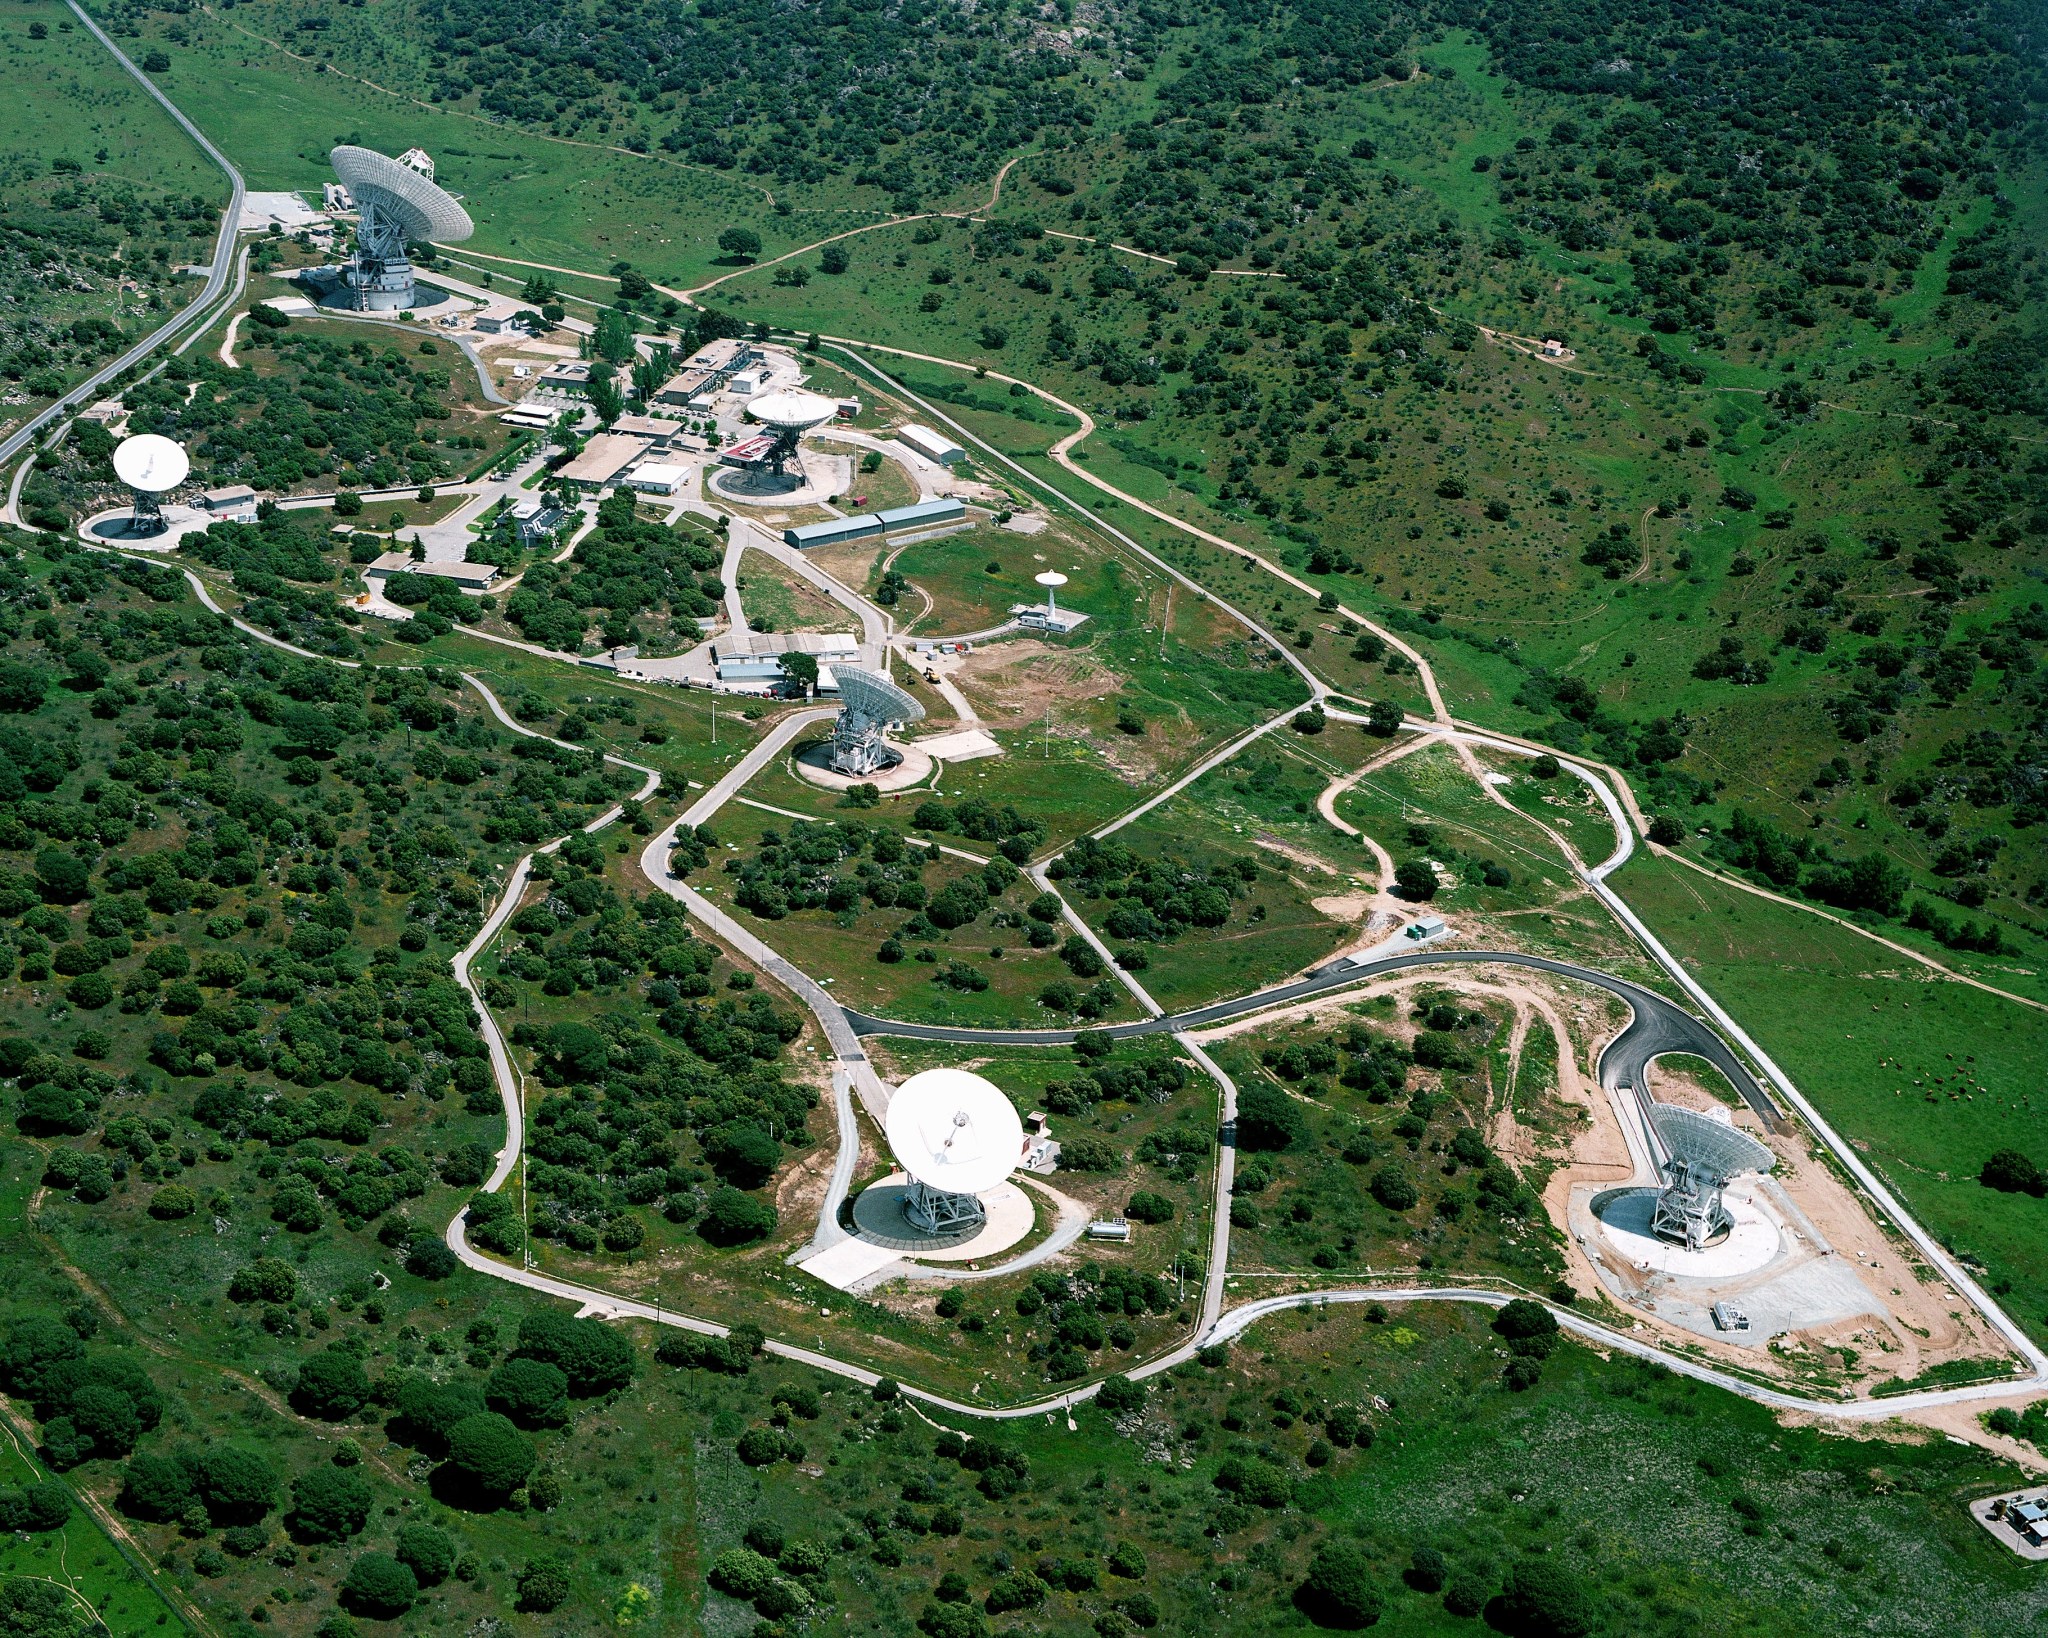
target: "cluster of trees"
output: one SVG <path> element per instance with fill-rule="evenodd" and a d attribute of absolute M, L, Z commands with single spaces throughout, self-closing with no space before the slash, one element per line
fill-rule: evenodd
<path fill-rule="evenodd" d="M 1431 1241 L 1454 1226 L 1476 1220 L 1510 1227 L 1539 1215 L 1540 1203 L 1512 1166 L 1491 1150 L 1476 1127 L 1464 1122 L 1454 1077 L 1470 1071 L 1491 1024 L 1485 1015 L 1436 1000 L 1418 1008 L 1419 1031 L 1408 1048 L 1356 1022 L 1339 1031 L 1268 1046 L 1261 1059 L 1276 1076 L 1320 1100 L 1328 1099 L 1327 1076 L 1381 1106 L 1401 1101 L 1403 1110 L 1389 1122 L 1380 1116 L 1330 1132 L 1327 1143 L 1349 1167 L 1372 1168 L 1364 1189 L 1379 1206 Z M 1312 1105 L 1261 1079 L 1240 1089 L 1235 1137 L 1242 1158 L 1234 1180 L 1231 1219 L 1235 1227 L 1264 1230 L 1311 1246 L 1310 1260 L 1321 1268 L 1340 1268 L 1357 1249 L 1356 1184 L 1313 1178 Z M 1545 1251 L 1508 1243 L 1498 1253 L 1533 1272 L 1548 1272 L 1553 1258 Z M 1444 1088 L 1405 1088 L 1411 1065 L 1444 1073 Z M 1283 1178 L 1290 1186 L 1271 1203 L 1262 1198 Z M 1299 1165 L 1284 1157 L 1308 1155 Z"/>
<path fill-rule="evenodd" d="M 313 1232 L 332 1213 L 351 1226 L 383 1217 L 429 1184 L 432 1148 L 370 1141 L 393 1116 L 384 1096 L 460 1093 L 496 1110 L 470 1003 L 438 963 L 405 959 L 468 938 L 481 910 L 472 849 L 542 824 L 568 830 L 613 794 L 591 758 L 502 733 L 467 702 L 450 672 L 348 672 L 256 646 L 216 616 L 118 604 L 86 587 L 38 612 L 19 558 L 0 569 L 28 601 L 11 604 L 7 742 L 17 748 L 0 789 L 0 959 L 19 983 L 60 983 L 82 1026 L 70 1040 L 8 1041 L 0 1069 L 17 1082 L 19 1127 L 54 1142 L 46 1166 L 50 1184 L 86 1202 L 105 1200 L 132 1177 L 151 1187 L 149 1210 L 162 1219 L 190 1218 L 212 1194 L 188 1179 L 202 1157 L 158 1112 L 114 1114 L 107 1100 L 139 1062 L 104 1071 L 115 1037 L 100 1019 L 112 1010 L 143 1021 L 148 1062 L 178 1080 L 201 1083 L 189 1113 L 219 1144 L 264 1143 L 269 1211 L 292 1232 Z M 364 888 L 401 897 L 401 924 L 370 930 Z M 260 527 L 224 548 L 267 550 Z M 210 1206 L 231 1213 L 245 1196 Z"/>
<path fill-rule="evenodd" d="M 0 1383 L 10 1395 L 31 1405 L 42 1428 L 43 1453 L 50 1465 L 63 1471 L 93 1458 L 111 1459 L 127 1456 L 144 1436 L 157 1428 L 165 1409 L 162 1393 L 130 1351 L 88 1350 L 73 1324 L 51 1317 L 28 1317 L 11 1322 L 0 1344 Z M 53 1510 L 39 1501 L 37 1516 Z"/>
<path fill-rule="evenodd" d="M 757 990 L 737 999 L 713 999 L 714 950 L 690 933 L 682 906 L 658 892 L 627 905 L 602 878 L 603 858 L 594 839 L 576 838 L 554 859 L 546 897 L 520 911 L 511 925 L 519 940 L 502 954 L 491 1002 L 521 1009 L 510 1034 L 549 1093 L 534 1110 L 528 1141 L 528 1185 L 534 1197 L 531 1232 L 585 1252 L 635 1253 L 645 1241 L 648 1207 L 720 1244 L 746 1244 L 774 1230 L 775 1209 L 765 1196 L 787 1145 L 805 1146 L 815 1093 L 784 1078 L 780 1066 L 801 1022 Z M 658 1022 L 658 1034 L 624 1009 L 548 1022 L 549 997 L 569 997 L 592 985 L 607 987 L 638 980 Z M 472 1230 L 488 1250 L 516 1250 L 519 1222 L 492 1196 L 478 1196 L 469 1209 Z M 540 994 L 511 987 L 512 972 L 538 985 Z M 695 1157 L 679 1152 L 678 1137 L 695 1136 Z"/>
<path fill-rule="evenodd" d="M 2004 947 L 2003 934 L 1995 923 L 1973 923 L 1941 915 L 1917 899 L 1909 911 L 1907 897 L 1912 880 L 1904 869 L 1885 854 L 1872 852 L 1844 860 L 1822 850 L 1806 836 L 1787 833 L 1767 819 L 1738 807 L 1732 811 L 1728 825 L 1709 843 L 1709 850 L 1724 862 L 1782 890 L 1794 891 L 1832 907 L 1890 918 L 1905 917 L 1910 925 L 1932 932 L 1951 947 L 1995 953 Z M 1975 856 L 1965 852 L 1950 868 L 1967 867 Z"/>
<path fill-rule="evenodd" d="M 921 914 L 936 928 L 951 929 L 964 925 L 988 909 L 987 882 L 980 876 L 964 877 L 932 896 L 922 878 L 925 868 L 939 862 L 930 849 L 907 844 L 900 832 L 851 819 L 822 824 L 797 821 L 786 834 L 766 830 L 755 853 L 728 858 L 724 869 L 735 877 L 735 902 L 751 914 L 776 921 L 793 912 L 822 909 L 841 915 L 858 911 L 864 900 L 878 908 L 897 908 Z M 1016 871 L 1005 864 L 1012 882 Z"/>
<path fill-rule="evenodd" d="M 1017 1318 L 1028 1321 L 1026 1359 L 1041 1366 L 1050 1381 L 1076 1381 L 1090 1371 L 1089 1356 L 1106 1347 L 1128 1351 L 1138 1340 L 1135 1319 L 1172 1312 L 1178 1306 L 1173 1287 L 1159 1277 L 1120 1265 L 1084 1264 L 1073 1272 L 1038 1271 L 1011 1304 Z M 969 1302 L 967 1290 L 955 1287 L 942 1294 L 936 1306 L 938 1317 L 972 1333 L 983 1330 L 991 1317 Z"/>
<path fill-rule="evenodd" d="M 1528 138 L 1515 156 L 1524 175 L 1500 177 L 1502 197 L 1525 230 L 1547 233 L 1574 250 L 1624 234 L 1641 214 L 1665 240 L 1730 247 L 1773 262 L 1807 288 L 1855 289 L 1888 268 L 1911 268 L 1938 236 L 1937 204 L 1973 194 L 1993 169 L 1983 138 L 2017 134 L 2027 82 L 2004 39 L 1969 39 L 1938 29 L 1895 40 L 1851 0 L 1832 0 L 1791 13 L 1751 0 L 1733 6 L 1725 34 L 1698 35 L 1655 28 L 1655 8 L 1617 5 L 1592 18 L 1553 0 L 1523 0 L 1476 23 L 1503 72 L 1529 86 L 1585 97 L 1589 118 L 1557 121 L 1543 146 Z M 1753 88 L 1738 100 L 1720 92 L 1731 83 Z"/>
<path fill-rule="evenodd" d="M 199 466 L 216 482 L 240 480 L 266 491 L 385 488 L 443 482 L 476 458 L 469 451 L 484 447 L 483 435 L 450 432 L 452 382 L 446 365 L 420 357 L 436 353 L 442 343 L 422 339 L 404 353 L 396 343 L 357 339 L 346 343 L 287 327 L 251 326 L 243 333 L 275 352 L 275 369 L 228 368 L 207 349 L 173 356 L 160 375 L 127 391 L 132 431 L 157 431 L 189 445 Z"/>
<path fill-rule="evenodd" d="M 76 159 L 58 158 L 47 175 L 33 176 L 26 161 L 18 166 L 0 222 L 0 284 L 10 313 L 7 335 L 0 343 L 0 375 L 35 397 L 57 397 L 90 368 L 125 344 L 123 279 L 142 283 L 152 311 L 164 308 L 164 291 L 178 279 L 174 267 L 203 259 L 219 206 L 197 195 L 184 196 L 125 177 L 86 171 Z"/>
<path fill-rule="evenodd" d="M 775 175 L 779 183 L 816 183 L 853 172 L 855 182 L 888 189 L 906 210 L 928 189 L 938 194 L 990 172 L 1007 155 L 1095 114 L 1068 86 L 1074 63 L 1027 18 L 1001 12 L 954 16 L 852 8 L 825 11 L 802 41 L 791 38 L 784 18 L 763 0 L 722 0 L 709 11 L 658 0 L 590 19 L 553 3 L 515 22 L 476 0 L 435 0 L 422 17 L 433 65 L 422 69 L 418 89 L 437 101 L 469 98 L 491 117 L 563 134 L 595 127 L 642 151 L 655 144 L 698 165 Z"/>
<path fill-rule="evenodd" d="M 688 529 L 672 529 L 637 517 L 635 496 L 623 489 L 606 496 L 599 506 L 598 527 L 580 543 L 569 564 L 535 563 L 506 602 L 506 617 L 530 640 L 550 648 L 575 653 L 594 624 L 609 647 L 642 642 L 645 635 L 637 616 L 688 621 L 714 612 L 723 587 L 716 575 L 722 552 L 707 537 Z"/>
<path fill-rule="evenodd" d="M 1255 859 L 1207 859 L 1177 855 L 1146 857 L 1117 842 L 1084 837 L 1052 864 L 1047 873 L 1055 880 L 1072 883 L 1076 892 L 1090 900 L 1108 898 L 1115 902 L 1099 920 L 1104 933 L 1114 941 L 1135 943 L 1172 941 L 1191 928 L 1216 929 L 1228 924 L 1235 904 L 1260 876 Z"/>

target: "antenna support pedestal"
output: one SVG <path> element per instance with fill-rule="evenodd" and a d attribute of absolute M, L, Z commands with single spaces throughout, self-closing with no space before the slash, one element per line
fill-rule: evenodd
<path fill-rule="evenodd" d="M 950 1193 L 934 1189 L 920 1180 L 912 1179 L 903 1207 L 905 1217 L 918 1229 L 929 1234 L 952 1234 L 981 1226 L 986 1220 L 986 1210 L 975 1195 Z"/>

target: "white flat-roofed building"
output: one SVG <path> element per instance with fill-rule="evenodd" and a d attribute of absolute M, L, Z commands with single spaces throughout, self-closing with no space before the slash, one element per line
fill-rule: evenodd
<path fill-rule="evenodd" d="M 950 438 L 923 426 L 913 424 L 900 427 L 895 432 L 896 439 L 917 453 L 939 464 L 949 466 L 966 458 L 966 450 L 962 445 Z"/>
<path fill-rule="evenodd" d="M 835 665 L 859 666 L 862 656 L 857 638 L 851 633 L 787 633 L 734 632 L 714 645 L 713 656 L 719 682 L 730 683 L 763 682 L 773 684 L 785 679 L 780 657 L 787 652 L 805 653 L 817 661 L 822 673 Z"/>
<path fill-rule="evenodd" d="M 258 499 L 256 491 L 249 485 L 233 485 L 204 491 L 202 499 L 205 510 L 213 517 L 230 521 L 251 522 L 256 520 Z"/>
<path fill-rule="evenodd" d="M 685 484 L 689 474 L 689 468 L 665 463 L 646 462 L 630 470 L 621 481 L 625 487 L 644 493 L 672 496 Z"/>

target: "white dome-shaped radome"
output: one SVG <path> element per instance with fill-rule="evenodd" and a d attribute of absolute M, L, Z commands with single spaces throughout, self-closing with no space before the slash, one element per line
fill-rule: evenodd
<path fill-rule="evenodd" d="M 139 434 L 124 439 L 113 451 L 112 462 L 117 476 L 133 490 L 150 495 L 165 494 L 185 481 L 190 471 L 190 461 L 186 450 L 172 439 L 156 434 Z"/>

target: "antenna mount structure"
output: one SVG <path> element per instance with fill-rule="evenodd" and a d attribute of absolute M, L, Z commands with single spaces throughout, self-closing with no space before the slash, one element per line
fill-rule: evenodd
<path fill-rule="evenodd" d="M 891 723 L 910 723 L 921 719 L 926 715 L 923 705 L 886 677 L 857 668 L 833 666 L 842 702 L 827 753 L 827 766 L 835 773 L 861 779 L 895 765 L 902 758 L 885 740 L 884 731 Z"/>
<path fill-rule="evenodd" d="M 1722 1197 L 1730 1179 L 1744 1172 L 1769 1172 L 1776 1162 L 1770 1148 L 1727 1123 L 1697 1111 L 1645 1099 L 1642 1109 L 1655 1146 L 1665 1157 L 1660 1170 L 1665 1181 L 1653 1205 L 1651 1228 L 1658 1237 L 1696 1252 L 1731 1229 L 1734 1223 Z"/>

